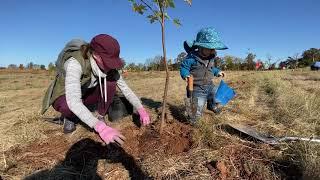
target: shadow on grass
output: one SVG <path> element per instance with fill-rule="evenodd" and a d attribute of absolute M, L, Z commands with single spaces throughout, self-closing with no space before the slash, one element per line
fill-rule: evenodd
<path fill-rule="evenodd" d="M 187 124 L 189 124 L 189 122 L 186 116 L 185 115 L 185 106 L 181 106 L 170 104 L 168 104 L 170 112 L 171 112 L 171 114 L 173 117 L 174 118 L 180 122 Z"/>
<path fill-rule="evenodd" d="M 181 106 L 168 103 L 168 108 L 173 118 L 180 122 L 188 124 L 187 118 L 186 117 L 184 113 L 185 111 L 185 106 Z M 141 100 L 143 104 L 144 105 L 151 109 L 153 109 L 160 114 L 162 112 L 158 112 L 158 110 L 162 105 L 162 103 L 158 101 L 155 101 L 152 99 L 142 97 Z"/>
<path fill-rule="evenodd" d="M 281 179 L 292 180 L 298 180 L 303 179 L 303 172 L 302 167 L 295 163 L 290 160 L 279 160 L 274 163 L 274 168 L 277 173 L 278 173 L 281 178 Z M 311 179 L 313 179 L 312 177 Z"/>
<path fill-rule="evenodd" d="M 56 166 L 51 169 L 44 170 L 25 177 L 26 180 L 49 179 L 65 179 L 69 180 L 74 179 L 102 179 L 97 173 L 98 160 L 102 159 L 106 159 L 107 163 L 121 163 L 129 173 L 130 179 L 152 179 L 144 172 L 143 172 L 132 156 L 125 152 L 125 150 L 121 147 L 113 144 L 104 146 L 100 143 L 88 138 L 86 138 L 81 140 L 76 143 L 70 148 L 66 154 L 65 159 L 57 164 Z"/>
<path fill-rule="evenodd" d="M 143 105 L 147 106 L 148 108 L 156 110 L 161 107 L 161 105 L 162 103 L 158 101 L 154 101 L 153 99 L 149 99 L 149 98 L 142 97 L 141 100 Z"/>

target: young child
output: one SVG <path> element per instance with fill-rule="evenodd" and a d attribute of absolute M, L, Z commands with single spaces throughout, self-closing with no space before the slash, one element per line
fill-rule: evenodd
<path fill-rule="evenodd" d="M 224 73 L 214 66 L 214 59 L 216 56 L 216 50 L 223 50 L 228 49 L 221 41 L 217 32 L 214 28 L 209 27 L 201 29 L 197 34 L 196 40 L 192 42 L 184 41 L 184 47 L 188 55 L 182 63 L 180 69 L 180 74 L 183 79 L 186 80 L 191 76 L 193 77 L 193 85 L 194 85 L 192 97 L 196 100 L 196 112 L 193 117 L 189 117 L 189 122 L 194 123 L 201 117 L 204 105 L 207 101 L 207 109 L 211 110 L 216 113 L 219 113 L 221 110 L 217 106 L 217 104 L 214 99 L 215 95 L 216 88 L 212 80 L 214 76 L 218 77 L 220 76 L 224 77 Z"/>

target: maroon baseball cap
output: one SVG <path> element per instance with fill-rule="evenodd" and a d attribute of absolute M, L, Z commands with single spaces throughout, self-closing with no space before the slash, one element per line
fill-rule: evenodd
<path fill-rule="evenodd" d="M 111 69 L 117 69 L 121 68 L 124 64 L 122 60 L 119 58 L 120 50 L 120 46 L 117 40 L 111 36 L 110 36 L 106 34 L 99 34 L 92 39 L 90 43 L 90 46 L 93 51 L 93 53 L 101 57 L 101 60 L 97 59 L 95 59 L 97 64 L 101 70 L 102 69 L 104 72 L 108 72 Z"/>

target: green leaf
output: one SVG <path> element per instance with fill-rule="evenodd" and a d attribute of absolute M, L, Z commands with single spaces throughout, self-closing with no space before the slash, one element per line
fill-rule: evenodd
<path fill-rule="evenodd" d="M 128 0 L 129 2 L 134 3 L 136 1 L 132 0 Z"/>
<path fill-rule="evenodd" d="M 160 20 L 161 18 L 161 12 L 159 11 L 157 11 L 153 14 Z"/>
<path fill-rule="evenodd" d="M 175 5 L 173 0 L 166 0 L 166 6 L 168 7 L 175 8 Z"/>
<path fill-rule="evenodd" d="M 178 27 L 182 26 L 181 22 L 180 21 L 180 20 L 175 18 L 174 20 L 173 18 L 173 23 Z"/>
<path fill-rule="evenodd" d="M 135 12 L 139 12 L 137 13 L 142 14 L 146 11 L 146 7 L 144 5 L 140 4 L 133 3 L 133 11 Z"/>
<path fill-rule="evenodd" d="M 148 15 L 147 18 L 149 19 L 150 23 L 154 23 L 154 22 L 159 20 L 159 18 L 157 16 L 153 15 Z"/>
<path fill-rule="evenodd" d="M 164 13 L 164 15 L 165 19 L 169 19 L 170 20 L 171 19 L 169 15 L 166 13 Z"/>

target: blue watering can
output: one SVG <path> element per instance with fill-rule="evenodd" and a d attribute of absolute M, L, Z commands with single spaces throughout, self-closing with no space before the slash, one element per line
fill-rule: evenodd
<path fill-rule="evenodd" d="M 235 91 L 231 88 L 222 80 L 221 80 L 218 88 L 217 89 L 215 96 L 215 98 L 216 102 L 224 106 L 225 105 L 236 95 Z"/>

